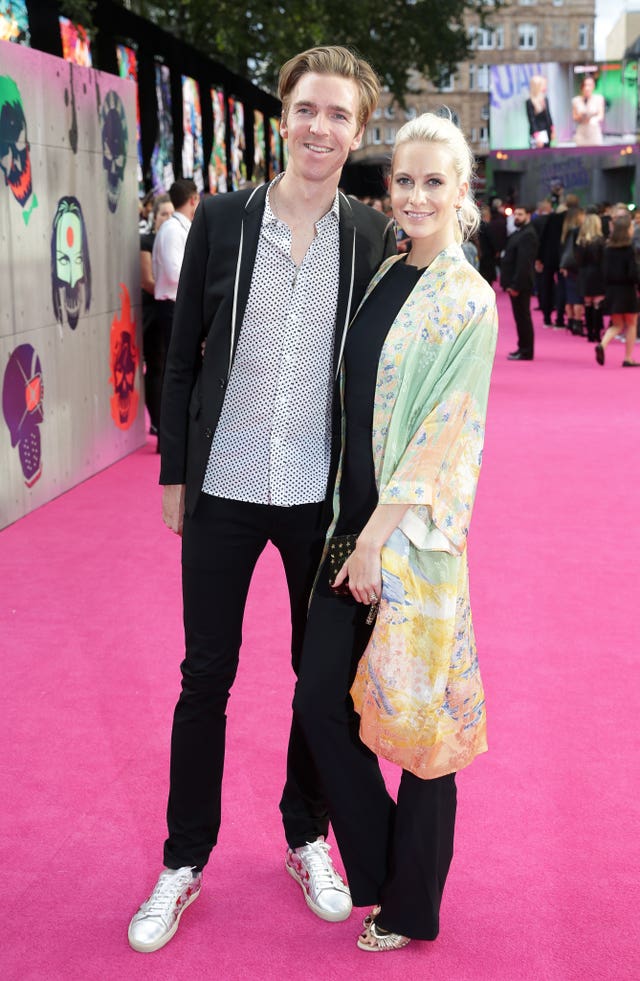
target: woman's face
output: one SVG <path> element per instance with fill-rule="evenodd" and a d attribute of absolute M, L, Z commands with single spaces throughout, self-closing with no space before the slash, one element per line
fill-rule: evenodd
<path fill-rule="evenodd" d="M 154 230 L 157 231 L 164 222 L 173 214 L 174 210 L 173 204 L 170 202 L 163 202 L 160 206 L 157 213 L 154 226 Z"/>
<path fill-rule="evenodd" d="M 452 154 L 445 146 L 436 143 L 414 142 L 400 145 L 395 152 L 391 182 L 391 200 L 394 218 L 403 230 L 412 240 L 415 246 L 422 241 L 438 252 L 455 242 L 456 209 L 462 202 L 468 189 L 468 183 L 460 184 L 456 175 Z"/>
<path fill-rule="evenodd" d="M 585 98 L 589 98 L 593 92 L 595 87 L 595 83 L 593 78 L 585 78 L 582 83 L 581 90 L 582 90 L 582 94 Z"/>

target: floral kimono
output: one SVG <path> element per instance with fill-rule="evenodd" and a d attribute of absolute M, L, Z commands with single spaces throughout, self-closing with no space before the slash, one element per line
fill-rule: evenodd
<path fill-rule="evenodd" d="M 382 591 L 379 612 L 369 644 L 359 664 L 351 695 L 361 719 L 360 737 L 374 752 L 423 778 L 433 778 L 461 769 L 487 748 L 484 693 L 478 667 L 469 598 L 466 541 L 481 462 L 488 391 L 497 335 L 495 293 L 466 260 L 459 246 L 442 251 L 423 274 L 394 321 L 383 345 L 379 362 L 373 416 L 373 457 L 380 503 L 407 503 L 412 505 L 381 551 Z M 369 286 L 370 292 L 397 257 L 387 259 Z M 334 497 L 335 514 L 339 507 L 340 471 Z"/>

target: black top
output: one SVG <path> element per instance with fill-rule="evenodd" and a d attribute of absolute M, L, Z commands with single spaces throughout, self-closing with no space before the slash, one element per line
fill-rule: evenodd
<path fill-rule="evenodd" d="M 603 270 L 606 293 L 605 308 L 607 313 L 638 313 L 639 307 L 637 288 L 638 280 L 638 271 L 635 261 L 634 252 L 631 245 L 617 247 L 605 246 L 604 251 Z"/>
<path fill-rule="evenodd" d="M 378 366 L 382 347 L 393 322 L 424 271 L 399 260 L 393 265 L 376 286 L 350 326 L 345 344 L 345 387 L 344 402 L 345 424 L 345 445 L 340 493 L 340 512 L 334 534 L 359 534 L 378 503 L 372 452 L 372 419 Z"/>
<path fill-rule="evenodd" d="M 147 252 L 152 253 L 155 236 L 154 232 L 140 234 L 140 246 L 141 252 Z M 153 307 L 154 303 L 154 297 L 146 290 L 142 288 L 142 295 L 143 307 Z"/>
<path fill-rule="evenodd" d="M 529 124 L 530 136 L 533 138 L 534 133 L 546 130 L 549 142 L 551 139 L 552 121 L 547 100 L 545 97 L 543 109 L 539 112 L 535 111 L 532 100 L 530 98 L 526 100 L 526 108 Z"/>
<path fill-rule="evenodd" d="M 605 296 L 605 287 L 602 269 L 603 263 L 604 241 L 603 237 L 599 237 L 583 245 L 576 244 L 574 249 L 578 272 L 578 278 L 579 294 L 583 297 Z"/>

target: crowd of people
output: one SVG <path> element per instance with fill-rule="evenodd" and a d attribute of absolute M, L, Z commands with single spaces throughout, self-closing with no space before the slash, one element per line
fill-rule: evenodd
<path fill-rule="evenodd" d="M 520 205 L 508 210 L 499 199 L 482 209 L 482 222 L 477 234 L 480 273 L 490 283 L 497 281 L 509 293 L 518 337 L 518 348 L 508 356 L 512 360 L 532 360 L 534 356 L 534 332 L 530 305 L 535 297 L 542 313 L 544 327 L 568 331 L 593 343 L 597 363 L 604 366 L 606 349 L 613 337 L 625 333 L 624 367 L 640 366 L 634 358 L 634 348 L 637 338 L 637 319 L 640 308 L 640 213 L 630 210 L 626 203 L 583 206 L 574 194 L 560 195 L 556 203 L 546 198 L 536 206 Z M 605 330 L 605 317 L 610 319 Z"/>

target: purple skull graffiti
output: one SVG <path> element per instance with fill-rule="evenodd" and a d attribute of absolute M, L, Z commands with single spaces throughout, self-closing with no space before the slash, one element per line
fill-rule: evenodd
<path fill-rule="evenodd" d="M 103 168 L 106 172 L 107 184 L 107 201 L 110 212 L 115 213 L 118 204 L 126 167 L 128 134 L 125 111 L 121 98 L 115 91 L 110 90 L 106 95 L 100 114 L 102 129 L 102 146 Z"/>
<path fill-rule="evenodd" d="M 43 420 L 43 390 L 42 369 L 40 359 L 32 346 L 28 344 L 24 344 L 14 349 L 9 359 L 4 376 L 2 398 L 4 418 L 9 429 L 12 447 L 18 446 L 19 456 L 26 487 L 32 487 L 42 474 L 41 453 L 41 443 L 39 427 Z"/>

